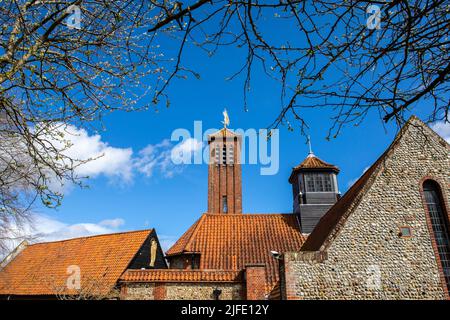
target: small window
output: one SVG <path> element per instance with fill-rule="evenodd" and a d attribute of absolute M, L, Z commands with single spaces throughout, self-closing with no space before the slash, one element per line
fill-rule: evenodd
<path fill-rule="evenodd" d="M 306 178 L 306 181 L 307 191 L 311 192 L 315 192 L 316 190 L 315 191 L 315 186 L 313 178 L 311 175 L 306 175 L 305 180 Z"/>
<path fill-rule="evenodd" d="M 324 189 L 323 179 L 323 175 L 319 174 L 315 174 L 314 176 L 314 180 L 315 188 L 317 191 L 323 191 Z"/>
<path fill-rule="evenodd" d="M 233 145 L 229 145 L 228 148 L 228 164 L 233 165 L 234 163 L 234 152 Z"/>
<path fill-rule="evenodd" d="M 222 196 L 222 209 L 223 213 L 228 213 L 228 209 L 227 196 Z"/>
<path fill-rule="evenodd" d="M 331 192 L 333 191 L 331 179 L 331 175 L 325 175 L 324 178 L 324 188 L 325 192 Z"/>
<path fill-rule="evenodd" d="M 224 165 L 228 162 L 226 161 L 227 159 L 227 153 L 225 144 L 222 148 L 222 164 L 224 164 Z"/>
<path fill-rule="evenodd" d="M 400 229 L 399 236 L 404 238 L 408 238 L 412 236 L 411 227 L 407 226 L 402 226 L 398 229 Z"/>
<path fill-rule="evenodd" d="M 227 145 L 225 144 L 221 146 L 217 145 L 216 145 L 214 150 L 213 153 L 215 164 L 228 165 L 233 165 L 234 163 L 234 150 L 233 145 Z"/>
<path fill-rule="evenodd" d="M 309 173 L 305 175 L 306 189 L 306 191 L 311 192 L 332 192 L 333 190 L 332 178 L 331 174 L 321 173 Z"/>
<path fill-rule="evenodd" d="M 220 154 L 219 147 L 220 146 L 216 145 L 214 150 L 214 154 L 215 164 L 219 164 L 219 158 Z"/>

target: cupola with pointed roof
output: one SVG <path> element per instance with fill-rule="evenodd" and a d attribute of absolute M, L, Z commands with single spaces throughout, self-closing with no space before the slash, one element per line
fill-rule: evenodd
<path fill-rule="evenodd" d="M 337 181 L 337 175 L 339 172 L 339 168 L 332 164 L 326 162 L 316 156 L 311 149 L 308 156 L 298 165 L 293 168 L 289 180 L 292 186 L 293 194 L 293 212 L 299 215 L 302 231 L 307 234 L 311 232 L 320 219 L 327 211 L 339 198 L 339 191 Z"/>

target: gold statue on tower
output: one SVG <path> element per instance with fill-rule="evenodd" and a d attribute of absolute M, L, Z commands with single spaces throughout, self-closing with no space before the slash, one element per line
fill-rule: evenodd
<path fill-rule="evenodd" d="M 224 126 L 224 128 L 227 128 L 228 124 L 229 126 L 230 120 L 226 109 L 225 108 L 223 112 L 224 120 L 222 122 Z"/>

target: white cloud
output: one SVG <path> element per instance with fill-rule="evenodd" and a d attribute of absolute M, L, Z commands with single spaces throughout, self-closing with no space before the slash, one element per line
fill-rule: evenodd
<path fill-rule="evenodd" d="M 108 219 L 100 221 L 97 223 L 84 223 L 68 224 L 49 216 L 36 214 L 28 224 L 20 227 L 22 234 L 25 238 L 33 239 L 32 242 L 56 241 L 74 238 L 104 234 L 113 233 L 123 231 L 120 227 L 125 224 L 125 220 L 121 218 Z M 165 252 L 174 244 L 178 237 L 167 235 L 157 235 L 162 248 Z M 150 228 L 153 227 L 147 224 L 144 228 Z"/>
<path fill-rule="evenodd" d="M 124 225 L 124 220 L 119 218 L 101 221 L 97 223 L 82 223 L 70 224 L 64 223 L 56 219 L 43 215 L 36 215 L 32 223 L 32 237 L 39 241 L 53 241 L 79 237 L 118 232 L 120 226 Z"/>
<path fill-rule="evenodd" d="M 123 225 L 125 222 L 124 220 L 120 218 L 118 218 L 114 219 L 104 220 L 99 223 L 99 225 L 106 227 L 115 228 L 117 228 Z"/>
<path fill-rule="evenodd" d="M 140 151 L 138 155 L 134 160 L 134 166 L 137 171 L 143 174 L 147 177 L 152 177 L 157 172 L 161 173 L 165 178 L 170 178 L 177 174 L 181 173 L 185 169 L 183 165 L 191 163 L 192 158 L 196 152 L 201 152 L 204 143 L 192 138 L 189 138 L 174 146 L 172 144 L 168 139 L 166 139 L 159 143 L 154 145 L 150 144 Z"/>
<path fill-rule="evenodd" d="M 133 152 L 131 148 L 117 148 L 109 146 L 110 145 L 102 140 L 99 134 L 89 135 L 86 130 L 77 128 L 70 125 L 64 128 L 65 139 L 69 140 L 72 146 L 63 152 L 68 157 L 82 161 L 92 159 L 92 160 L 82 164 L 75 169 L 77 175 L 82 176 L 96 177 L 100 175 L 104 175 L 110 178 L 119 178 L 124 181 L 130 181 L 132 177 L 132 156 Z"/>
<path fill-rule="evenodd" d="M 86 130 L 70 125 L 65 126 L 60 126 L 57 130 L 64 134 L 63 140 L 70 142 L 70 147 L 63 151 L 64 155 L 79 162 L 88 161 L 75 167 L 75 175 L 79 177 L 86 177 L 95 178 L 100 176 L 104 176 L 116 182 L 127 183 L 132 183 L 135 173 L 139 173 L 148 178 L 153 177 L 156 172 L 166 178 L 170 178 L 182 172 L 185 164 L 191 163 L 192 158 L 196 152 L 201 153 L 203 146 L 202 142 L 192 138 L 186 139 L 175 145 L 166 139 L 156 144 L 149 144 L 134 156 L 132 148 L 119 148 L 110 146 L 107 142 L 102 141 L 102 137 L 98 134 L 89 135 Z M 72 185 L 66 181 L 59 182 L 56 178 L 51 183 L 51 189 L 56 191 L 67 192 L 71 189 Z M 53 139 L 47 138 L 56 146 L 62 148 L 63 142 Z"/>
<path fill-rule="evenodd" d="M 12 238 L 6 244 L 6 250 L 0 250 L 0 260 L 3 258 L 25 239 L 31 243 L 64 240 L 74 238 L 121 232 L 121 228 L 125 223 L 124 219 L 118 218 L 102 220 L 97 223 L 79 223 L 71 224 L 65 223 L 55 218 L 46 215 L 38 214 L 33 214 L 29 221 L 19 225 L 15 224 L 11 224 L 8 229 L 11 233 L 5 236 Z M 164 253 L 176 242 L 177 237 L 168 235 L 157 235 Z M 150 228 L 147 220 L 144 228 Z"/>
<path fill-rule="evenodd" d="M 364 168 L 362 172 L 358 177 L 351 180 L 347 183 L 347 188 L 348 188 L 352 187 L 355 182 L 371 167 L 369 166 L 368 166 Z"/>
<path fill-rule="evenodd" d="M 166 139 L 159 143 L 154 145 L 150 144 L 141 150 L 138 155 L 134 160 L 134 166 L 137 171 L 143 174 L 147 177 L 152 177 L 154 173 L 158 169 L 163 172 L 167 170 L 171 163 L 170 158 L 170 152 L 171 146 L 170 141 Z"/>
<path fill-rule="evenodd" d="M 38 214 L 33 214 L 28 220 L 23 221 L 19 224 L 12 220 L 8 225 L 8 234 L 4 234 L 5 238 L 11 238 L 7 242 L 3 243 L 7 251 L 13 250 L 21 241 L 26 240 L 30 242 L 39 242 L 63 240 L 73 238 L 120 232 L 120 227 L 126 222 L 122 219 L 118 218 L 103 220 L 97 223 L 82 223 L 68 224 L 46 215 Z M 0 249 L 0 258 L 8 252 Z"/>
<path fill-rule="evenodd" d="M 172 162 L 180 164 L 191 164 L 192 156 L 203 149 L 203 143 L 193 138 L 189 138 L 174 147 L 171 152 Z"/>
<path fill-rule="evenodd" d="M 449 122 L 439 121 L 431 125 L 431 128 L 442 137 L 449 143 L 450 143 L 450 124 Z"/>

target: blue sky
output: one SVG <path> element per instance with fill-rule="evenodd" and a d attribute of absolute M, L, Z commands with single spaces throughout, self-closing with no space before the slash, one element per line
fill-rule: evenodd
<path fill-rule="evenodd" d="M 95 132 L 87 131 L 86 144 L 100 143 L 102 148 L 118 151 L 107 161 L 100 159 L 102 163 L 87 182 L 89 189 L 68 188 L 62 205 L 56 210 L 36 206 L 35 210 L 43 219 L 38 220 L 38 230 L 50 234 L 49 239 L 116 231 L 155 228 L 166 247 L 178 237 L 207 209 L 207 165 L 192 165 L 164 168 L 158 165 L 149 172 L 130 169 L 128 160 L 142 157 L 142 150 L 151 150 L 153 156 L 162 161 L 158 156 L 170 147 L 165 140 L 169 139 L 174 129 L 183 128 L 193 131 L 194 121 L 202 121 L 204 128 L 219 128 L 223 109 L 227 108 L 231 121 L 230 128 L 255 129 L 266 128 L 275 119 L 280 109 L 280 85 L 264 77 L 255 68 L 249 97 L 248 112 L 243 111 L 242 78 L 231 81 L 224 80 L 240 67 L 244 53 L 236 49 L 223 50 L 211 58 L 197 49 L 188 48 L 184 59 L 201 74 L 201 78 L 190 77 L 186 80 L 176 80 L 170 87 L 171 104 L 168 109 L 164 106 L 144 112 L 130 113 L 117 112 L 106 116 L 103 122 L 106 130 L 93 139 Z M 303 113 L 309 124 L 314 153 L 325 161 L 335 164 L 341 169 L 338 179 L 340 189 L 343 194 L 352 182 L 382 153 L 395 136 L 396 129 L 393 125 L 383 126 L 376 112 L 371 113 L 360 127 L 348 126 L 336 139 L 326 140 L 327 132 L 331 124 L 332 110 L 318 109 Z M 288 180 L 291 169 L 305 158 L 308 152 L 305 136 L 301 136 L 297 126 L 293 133 L 282 126 L 280 130 L 280 170 L 275 176 L 261 176 L 259 165 L 244 165 L 242 171 L 244 213 L 289 213 L 292 209 L 292 193 Z M 420 116 L 422 109 L 416 108 L 413 112 Z M 148 96 L 149 103 L 153 96 Z"/>

